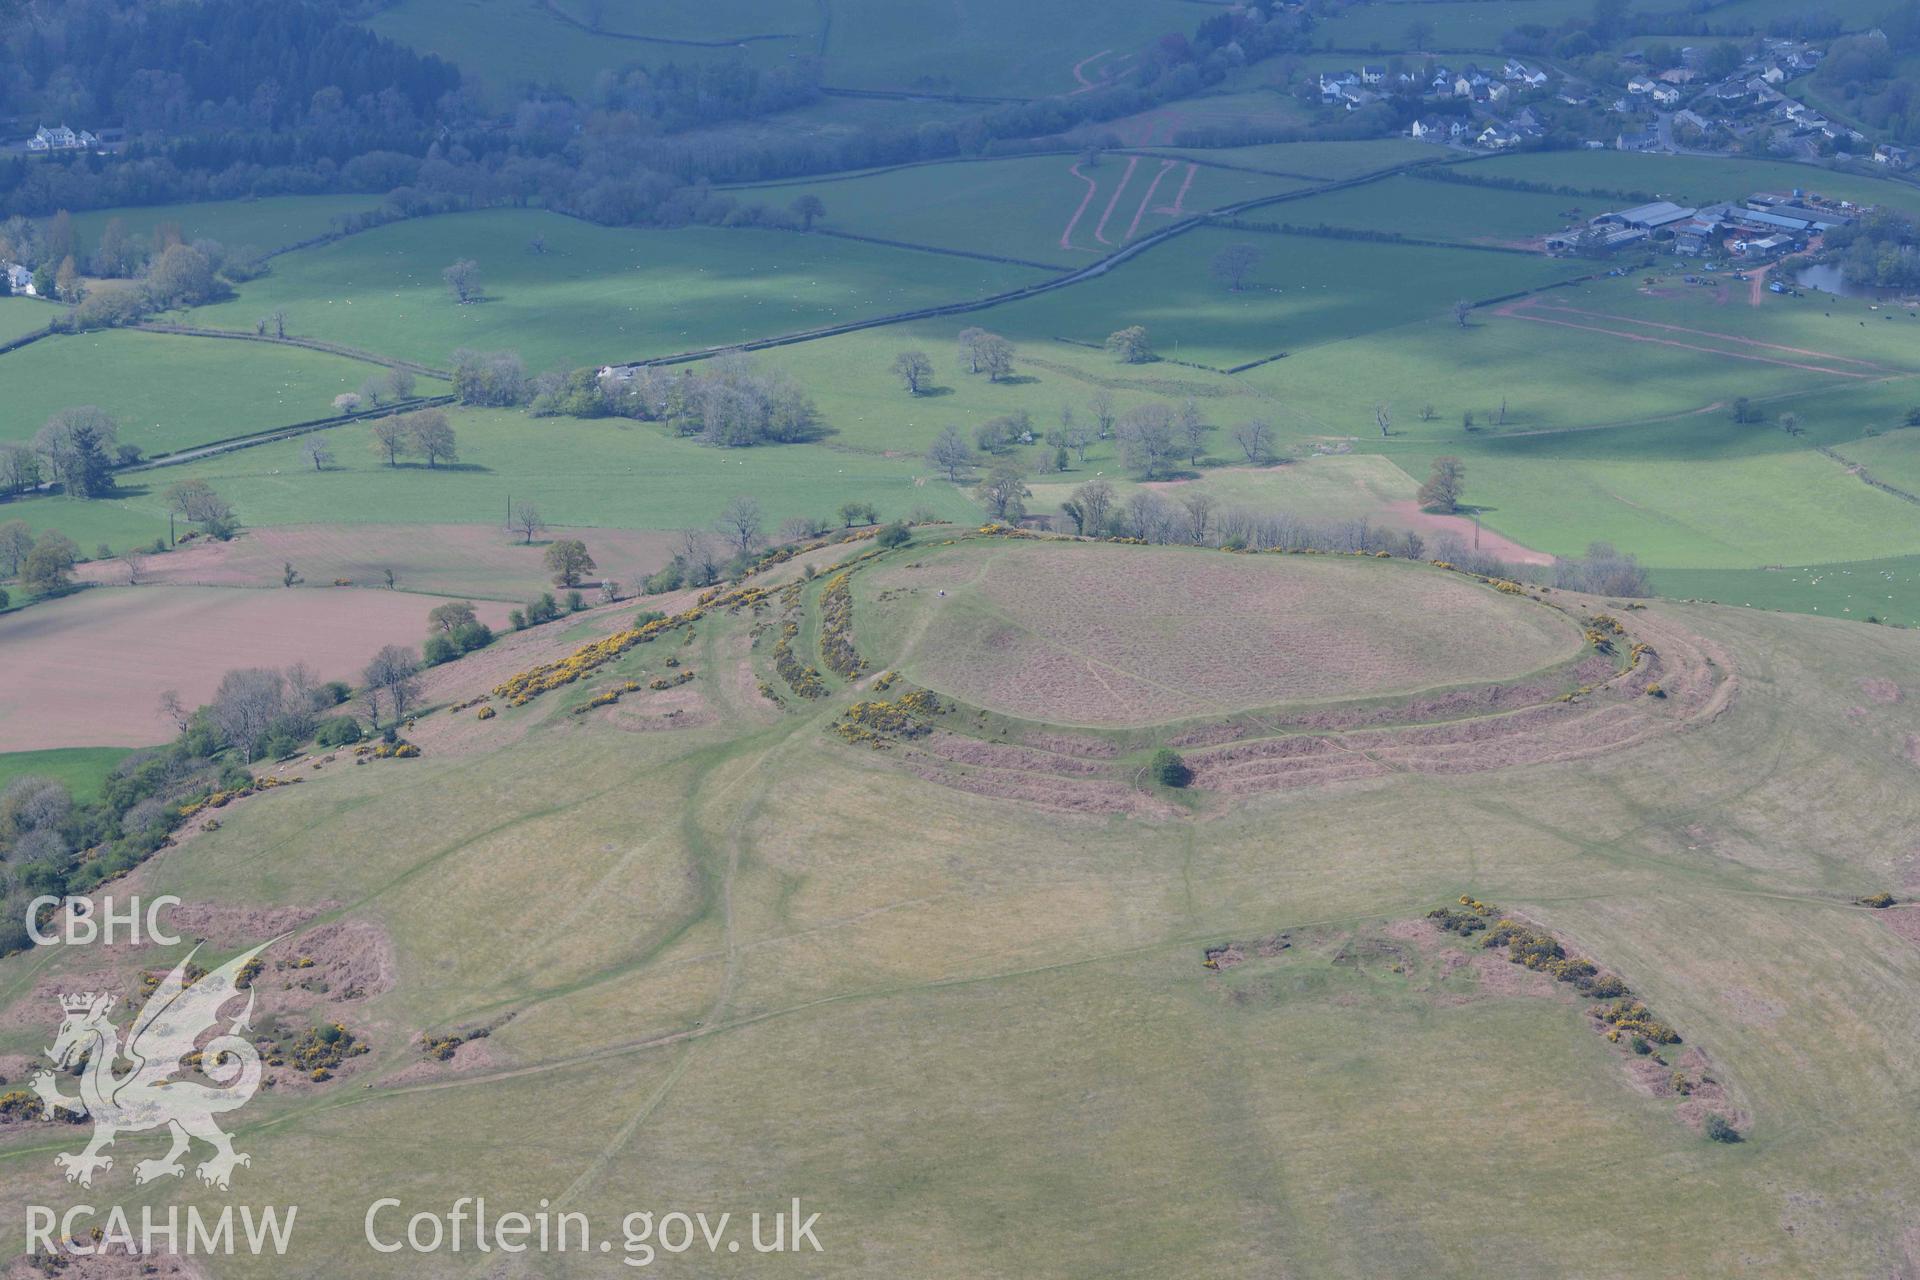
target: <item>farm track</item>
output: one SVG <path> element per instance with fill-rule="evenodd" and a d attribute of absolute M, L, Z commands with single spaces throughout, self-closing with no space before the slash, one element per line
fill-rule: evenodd
<path fill-rule="evenodd" d="M 1902 371 L 1867 360 L 1810 349 L 1790 346 L 1713 331 L 1617 315 L 1562 305 L 1548 304 L 1531 304 L 1536 309 L 1585 316 L 1734 343 L 1759 347 L 1841 363 L 1856 364 L 1874 372 L 1891 373 Z"/>
<path fill-rule="evenodd" d="M 1528 300 L 1496 309 L 1495 314 L 1519 320 L 1601 334 L 1630 341 L 1824 374 L 1841 378 L 1861 380 L 1878 380 L 1908 376 L 1873 365 L 1870 371 L 1836 368 L 1800 361 L 1786 360 L 1750 352 L 1736 351 L 1595 324 L 1553 318 L 1539 312 L 1555 310 L 1623 323 L 1667 329 L 1675 327 L 1605 316 L 1570 308 L 1538 307 Z M 1704 331 L 1680 330 L 1721 341 L 1768 347 L 1774 345 Z M 1843 357 L 1820 356 L 1827 359 L 1847 360 Z"/>

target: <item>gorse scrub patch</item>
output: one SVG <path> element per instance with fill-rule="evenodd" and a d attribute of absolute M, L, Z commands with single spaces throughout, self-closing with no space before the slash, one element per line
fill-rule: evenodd
<path fill-rule="evenodd" d="M 1593 1017 L 1607 1028 L 1606 1037 L 1613 1042 L 1640 1037 L 1657 1044 L 1680 1044 L 1680 1036 L 1672 1027 L 1656 1018 L 1618 976 L 1603 972 L 1589 960 L 1568 954 L 1559 940 L 1549 933 L 1501 913 L 1499 907 L 1463 894 L 1457 901 L 1458 907 L 1440 907 L 1428 912 L 1425 918 L 1443 930 L 1466 938 L 1484 932 L 1480 945 L 1488 949 L 1505 949 L 1509 962 L 1546 974 L 1588 996 L 1613 1001 L 1592 1010 Z"/>
<path fill-rule="evenodd" d="M 938 696 L 923 690 L 913 690 L 890 701 L 862 700 L 850 705 L 834 725 L 834 731 L 847 741 L 866 745 L 875 750 L 886 750 L 897 740 L 924 736 L 932 731 L 931 719 L 949 709 Z"/>
<path fill-rule="evenodd" d="M 822 656 L 828 667 L 843 678 L 852 679 L 867 666 L 852 644 L 852 597 L 850 587 L 851 571 L 842 571 L 830 579 L 821 597 L 822 619 L 821 644 Z"/>

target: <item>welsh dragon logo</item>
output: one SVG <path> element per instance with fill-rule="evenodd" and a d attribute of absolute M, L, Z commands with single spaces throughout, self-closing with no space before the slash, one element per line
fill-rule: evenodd
<path fill-rule="evenodd" d="M 95 1171 L 112 1169 L 113 1157 L 103 1153 L 119 1134 L 168 1127 L 173 1145 L 163 1158 L 136 1162 L 135 1183 L 185 1174 L 180 1160 L 196 1137 L 214 1148 L 213 1156 L 196 1167 L 200 1180 L 224 1191 L 236 1166 L 250 1164 L 250 1157 L 237 1151 L 214 1118 L 248 1103 L 262 1081 L 260 1053 L 245 1035 L 253 1009 L 253 992 L 247 991 L 247 1008 L 220 1034 L 201 1046 L 195 1042 L 218 1025 L 222 1008 L 240 994 L 239 975 L 276 938 L 238 956 L 190 985 L 186 975 L 192 952 L 170 972 L 139 1011 L 122 1045 L 119 1029 L 108 1017 L 116 1000 L 104 992 L 61 996 L 65 1017 L 48 1057 L 62 1070 L 84 1060 L 77 1099 L 60 1094 L 53 1071 L 42 1069 L 30 1084 L 49 1112 L 56 1106 L 92 1118 L 94 1137 L 82 1152 L 55 1155 L 68 1181 L 91 1187 Z M 177 1078 L 194 1063 L 213 1085 Z M 127 1069 L 115 1070 L 123 1058 Z"/>

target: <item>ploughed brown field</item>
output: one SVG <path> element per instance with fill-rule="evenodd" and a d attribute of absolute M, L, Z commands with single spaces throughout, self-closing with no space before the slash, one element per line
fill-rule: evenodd
<path fill-rule="evenodd" d="M 291 563 L 312 587 L 345 578 L 357 586 L 382 586 L 386 569 L 393 569 L 399 590 L 485 599 L 520 601 L 552 588 L 542 559 L 547 545 L 556 538 L 577 538 L 586 544 L 602 576 L 614 578 L 625 591 L 671 559 L 671 533 L 570 527 L 548 528 L 529 544 L 497 524 L 396 524 L 266 526 L 247 530 L 230 542 L 198 542 L 140 561 L 139 580 L 176 585 L 279 587 L 285 565 Z M 123 585 L 128 571 L 119 560 L 105 560 L 81 566 L 83 580 Z"/>
<path fill-rule="evenodd" d="M 441 600 L 402 591 L 308 588 L 259 590 L 151 586 L 94 589 L 0 617 L 0 650 L 13 677 L 0 683 L 0 751 L 95 745 L 145 745 L 165 741 L 174 731 L 155 706 L 162 690 L 174 689 L 188 707 L 208 702 L 226 670 L 247 666 L 282 667 L 303 660 L 323 678 L 360 683 L 359 671 L 382 645 L 397 643 L 417 648 L 427 635 L 427 612 Z M 477 612 L 496 628 L 504 623 L 507 606 L 483 604 Z"/>

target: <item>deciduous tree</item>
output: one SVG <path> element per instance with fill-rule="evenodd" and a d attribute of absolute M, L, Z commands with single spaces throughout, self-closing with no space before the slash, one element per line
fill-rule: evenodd
<path fill-rule="evenodd" d="M 810 193 L 799 197 L 790 204 L 789 209 L 792 214 L 801 220 L 805 231 L 810 231 L 815 221 L 826 215 L 826 208 L 823 201 L 817 196 Z"/>
<path fill-rule="evenodd" d="M 468 304 L 480 296 L 481 278 L 479 265 L 474 259 L 460 259 L 442 270 L 442 278 L 457 303 L 463 305 Z"/>
<path fill-rule="evenodd" d="M 1025 467 L 1018 461 L 1011 458 L 996 460 L 975 492 L 993 519 L 1010 523 L 1017 522 L 1025 513 L 1024 499 L 1032 495 L 1025 483 Z"/>
<path fill-rule="evenodd" d="M 0 578 L 9 578 L 18 574 L 34 544 L 33 534 L 25 521 L 16 519 L 0 524 Z"/>
<path fill-rule="evenodd" d="M 763 540 L 763 516 L 759 503 L 751 496 L 742 494 L 730 499 L 719 515 L 718 524 L 720 532 L 729 539 L 741 556 L 749 556 Z"/>
<path fill-rule="evenodd" d="M 251 763 L 285 705 L 286 693 L 284 677 L 277 671 L 261 667 L 230 670 L 223 678 L 209 707 L 211 719 L 228 743 L 241 753 L 246 762 Z"/>
<path fill-rule="evenodd" d="M 1458 457 L 1443 455 L 1432 460 L 1429 477 L 1419 490 L 1418 501 L 1423 508 L 1432 511 L 1451 513 L 1457 509 L 1464 482 L 1465 470 L 1464 464 Z"/>
<path fill-rule="evenodd" d="M 1165 403 L 1152 402 L 1127 411 L 1116 424 L 1116 434 L 1128 465 L 1144 473 L 1145 479 L 1154 480 L 1160 478 L 1174 455 L 1175 445 L 1174 415 Z"/>
<path fill-rule="evenodd" d="M 934 372 L 931 360 L 924 352 L 917 350 L 899 352 L 893 363 L 892 371 L 900 378 L 909 394 L 919 395 L 929 387 Z"/>
<path fill-rule="evenodd" d="M 198 478 L 175 483 L 164 492 L 163 497 L 169 510 L 190 522 L 199 525 L 204 532 L 223 539 L 232 535 L 236 524 L 232 507 L 207 481 Z"/>
<path fill-rule="evenodd" d="M 428 620 L 430 629 L 450 635 L 461 627 L 477 623 L 477 616 L 471 601 L 454 601 L 438 605 L 429 611 Z"/>
<path fill-rule="evenodd" d="M 408 647 L 396 645 L 382 647 L 364 670 L 363 677 L 367 686 L 370 717 L 377 725 L 382 700 L 386 703 L 395 722 L 405 719 L 408 708 L 418 702 L 421 690 L 417 675 L 420 665 L 417 655 Z"/>
<path fill-rule="evenodd" d="M 1103 388 L 1094 390 L 1089 399 L 1089 410 L 1099 437 L 1103 439 L 1112 434 L 1116 421 L 1116 411 L 1114 399 L 1110 392 Z"/>
<path fill-rule="evenodd" d="M 390 416 L 376 419 L 371 424 L 371 439 L 373 451 L 384 459 L 389 467 L 397 467 L 397 459 L 413 449 L 413 436 L 405 424 L 399 417 Z"/>
<path fill-rule="evenodd" d="M 1131 364 L 1152 361 L 1154 355 L 1146 327 L 1138 325 L 1132 325 L 1116 331 L 1109 335 L 1105 342 L 1106 349 L 1122 362 Z"/>
<path fill-rule="evenodd" d="M 1098 536 L 1104 528 L 1115 501 L 1115 492 L 1111 484 L 1103 478 L 1096 478 L 1073 489 L 1062 509 L 1075 524 L 1077 533 L 1086 536 Z"/>
<path fill-rule="evenodd" d="M 78 546 L 63 535 L 48 529 L 41 534 L 21 566 L 21 581 L 36 594 L 50 594 L 62 591 L 69 585 L 70 575 L 78 557 Z"/>
<path fill-rule="evenodd" d="M 1257 465 L 1271 459 L 1274 430 L 1265 420 L 1255 418 L 1242 424 L 1233 433 L 1236 444 L 1241 448 L 1249 464 Z"/>
<path fill-rule="evenodd" d="M 1203 453 L 1207 436 L 1214 428 L 1206 424 L 1193 399 L 1189 398 L 1182 402 L 1176 424 L 1180 441 L 1189 459 L 1190 465 L 1197 466 Z"/>
<path fill-rule="evenodd" d="M 972 453 L 956 428 L 948 426 L 941 431 L 930 448 L 927 456 L 930 463 L 943 472 L 949 481 L 958 481 L 961 470 L 972 464 Z"/>
<path fill-rule="evenodd" d="M 408 436 L 412 452 L 425 458 L 430 468 L 436 468 L 438 461 L 458 461 L 456 434 L 444 411 L 437 409 L 422 409 L 399 417 L 398 422 Z"/>
<path fill-rule="evenodd" d="M 1014 348 L 1008 340 L 997 335 L 988 334 L 979 342 L 979 367 L 988 374 L 990 381 L 998 382 L 1012 375 L 1014 368 Z"/>
<path fill-rule="evenodd" d="M 59 410 L 46 421 L 34 437 L 34 448 L 46 461 L 53 478 L 71 496 L 89 498 L 105 496 L 113 491 L 112 463 L 107 451 L 117 442 L 118 424 L 112 416 L 96 406 L 84 405 Z"/>
<path fill-rule="evenodd" d="M 558 539 L 548 547 L 544 557 L 544 562 L 556 585 L 567 588 L 577 587 L 585 576 L 596 571 L 597 565 L 580 539 Z"/>
<path fill-rule="evenodd" d="M 514 505 L 511 515 L 511 527 L 523 534 L 523 544 L 530 545 L 533 536 L 545 529 L 546 525 L 537 506 L 531 502 L 524 501 Z"/>
<path fill-rule="evenodd" d="M 0 495 L 13 495 L 26 492 L 38 486 L 42 481 L 42 469 L 40 457 L 30 445 L 9 442 L 0 444 Z"/>
<path fill-rule="evenodd" d="M 335 459 L 330 446 L 322 436 L 316 435 L 308 435 L 302 445 L 301 454 L 304 461 L 308 462 L 316 471 L 321 471 Z"/>
<path fill-rule="evenodd" d="M 1213 258 L 1210 264 L 1210 273 L 1216 281 L 1234 292 L 1244 291 L 1261 258 L 1258 249 L 1250 243 L 1236 242 L 1221 249 Z"/>

